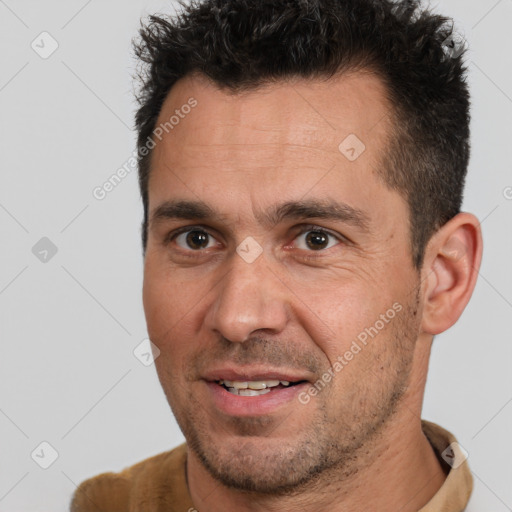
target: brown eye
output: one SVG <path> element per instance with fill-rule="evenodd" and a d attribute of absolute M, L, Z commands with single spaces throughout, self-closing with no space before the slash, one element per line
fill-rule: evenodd
<path fill-rule="evenodd" d="M 196 229 L 192 229 L 181 233 L 175 237 L 176 242 L 181 248 L 188 249 L 199 250 L 204 249 L 209 247 L 210 237 L 213 241 L 213 238 L 210 234 L 204 231 Z"/>
<path fill-rule="evenodd" d="M 310 251 L 319 251 L 330 248 L 340 242 L 340 239 L 333 234 L 322 229 L 307 227 L 295 238 L 301 242 L 296 244 L 298 248 Z"/>

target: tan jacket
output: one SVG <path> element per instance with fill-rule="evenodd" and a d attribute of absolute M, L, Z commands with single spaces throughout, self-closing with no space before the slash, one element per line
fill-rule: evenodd
<path fill-rule="evenodd" d="M 185 463 L 187 455 L 186 443 L 174 449 L 149 458 L 123 470 L 119 473 L 104 473 L 83 482 L 75 492 L 71 506 L 71 512 L 191 512 L 195 511 L 188 489 L 185 476 Z M 427 504 L 419 512 L 462 512 L 466 506 L 472 491 L 473 481 L 466 459 L 457 469 L 451 468 L 443 485 Z M 456 439 L 452 434 L 433 423 L 422 420 L 422 428 L 442 463 L 441 454 Z"/>

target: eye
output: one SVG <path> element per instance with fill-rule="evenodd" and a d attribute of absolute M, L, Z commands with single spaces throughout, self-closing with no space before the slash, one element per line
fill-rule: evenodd
<path fill-rule="evenodd" d="M 318 226 L 310 225 L 302 227 L 294 239 L 297 240 L 295 246 L 299 249 L 311 252 L 318 252 L 326 250 L 336 245 L 344 240 L 341 235 L 336 235 Z M 166 239 L 166 244 L 174 240 L 178 247 L 186 251 L 199 252 L 207 248 L 215 247 L 218 243 L 214 237 L 205 229 L 197 227 L 185 227 L 173 232 L 171 232 Z"/>
<path fill-rule="evenodd" d="M 188 229 L 184 230 L 180 230 L 172 234 L 169 238 L 169 240 L 175 240 L 178 246 L 183 249 L 198 251 L 215 246 L 214 237 L 205 230 L 197 228 Z"/>
<path fill-rule="evenodd" d="M 315 226 L 304 226 L 300 231 L 296 239 L 300 242 L 296 245 L 299 249 L 306 250 L 319 251 L 328 249 L 340 242 L 341 242 L 341 237 L 337 236 L 322 228 Z M 303 235 L 307 235 L 304 238 Z"/>

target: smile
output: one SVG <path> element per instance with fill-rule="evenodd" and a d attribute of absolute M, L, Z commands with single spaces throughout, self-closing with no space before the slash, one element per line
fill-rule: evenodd
<path fill-rule="evenodd" d="M 245 381 L 237 381 L 221 380 L 217 382 L 229 392 L 235 395 L 242 396 L 260 396 L 269 393 L 273 390 L 281 389 L 297 383 L 290 383 L 289 381 L 271 380 Z"/>

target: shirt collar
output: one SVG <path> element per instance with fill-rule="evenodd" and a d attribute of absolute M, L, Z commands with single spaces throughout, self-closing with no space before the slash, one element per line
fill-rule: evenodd
<path fill-rule="evenodd" d="M 464 510 L 470 498 L 473 488 L 473 480 L 466 457 L 464 453 L 453 434 L 432 422 L 422 420 L 422 428 L 425 435 L 429 441 L 441 464 L 449 469 L 445 482 L 427 504 L 418 511 L 420 512 L 460 512 Z"/>

